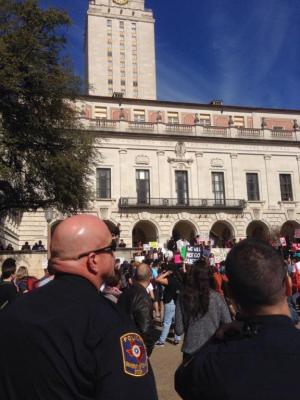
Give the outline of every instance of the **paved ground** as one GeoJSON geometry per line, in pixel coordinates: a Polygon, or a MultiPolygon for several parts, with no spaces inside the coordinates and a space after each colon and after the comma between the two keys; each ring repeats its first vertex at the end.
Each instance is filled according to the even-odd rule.
{"type": "Polygon", "coordinates": [[[164,347],[160,348],[155,348],[150,358],[153,370],[155,375],[158,392],[159,400],[179,400],[180,398],[176,393],[174,389],[174,375],[175,371],[180,363],[182,358],[182,354],[180,350],[181,345],[174,346],[174,344],[166,343],[164,347]]]}

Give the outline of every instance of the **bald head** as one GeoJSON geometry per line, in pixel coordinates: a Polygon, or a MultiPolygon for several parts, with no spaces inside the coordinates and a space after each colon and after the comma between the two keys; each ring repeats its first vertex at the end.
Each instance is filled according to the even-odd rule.
{"type": "Polygon", "coordinates": [[[111,234],[105,223],[95,216],[86,214],[69,217],[61,222],[54,231],[51,241],[51,258],[50,263],[56,273],[64,273],[78,275],[87,279],[99,289],[104,280],[113,275],[114,261],[114,257],[111,251],[96,251],[110,247],[112,240],[111,234]]]}
{"type": "Polygon", "coordinates": [[[135,280],[140,283],[149,283],[151,279],[152,274],[151,269],[148,264],[142,263],[137,267],[135,275],[135,280]]]}
{"type": "Polygon", "coordinates": [[[51,239],[51,258],[70,259],[78,257],[80,254],[99,248],[105,247],[110,245],[112,239],[111,234],[105,223],[96,216],[87,214],[83,214],[70,217],[61,222],[56,228],[51,239]]]}

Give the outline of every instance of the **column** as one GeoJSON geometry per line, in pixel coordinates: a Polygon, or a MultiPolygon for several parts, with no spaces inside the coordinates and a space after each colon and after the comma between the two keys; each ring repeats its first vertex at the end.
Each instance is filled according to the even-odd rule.
{"type": "Polygon", "coordinates": [[[230,154],[231,162],[231,166],[232,186],[232,197],[233,199],[237,199],[239,197],[238,194],[238,190],[240,183],[240,172],[238,168],[238,154],[232,154],[234,153],[230,154]]]}
{"type": "Polygon", "coordinates": [[[126,170],[127,170],[126,160],[127,150],[123,149],[122,149],[120,150],[119,151],[119,190],[120,196],[118,197],[124,197],[128,196],[125,185],[127,180],[127,174],[126,170]]]}
{"type": "Polygon", "coordinates": [[[201,177],[201,171],[204,172],[203,163],[203,153],[199,152],[198,152],[194,155],[196,156],[197,172],[197,178],[198,194],[198,198],[205,198],[206,196],[206,194],[202,189],[201,185],[203,181],[203,174],[201,177]]]}
{"type": "Polygon", "coordinates": [[[268,206],[270,206],[272,201],[270,196],[270,192],[272,177],[271,164],[271,160],[272,156],[270,155],[264,155],[265,165],[266,184],[268,206]]]}
{"type": "Polygon", "coordinates": [[[161,189],[165,186],[162,186],[166,183],[164,182],[163,165],[163,157],[165,154],[165,152],[163,151],[157,151],[157,155],[158,171],[158,190],[159,198],[161,198],[165,196],[165,194],[163,190],[161,189]]]}

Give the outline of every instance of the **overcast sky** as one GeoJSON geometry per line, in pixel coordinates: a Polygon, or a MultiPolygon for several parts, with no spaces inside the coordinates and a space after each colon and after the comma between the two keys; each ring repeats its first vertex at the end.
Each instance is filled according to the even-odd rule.
{"type": "MultiPolygon", "coordinates": [[[[207,103],[214,99],[222,99],[225,104],[300,109],[300,0],[148,0],[145,7],[153,9],[156,20],[156,46],[158,98],[162,100],[186,101],[207,103]]],[[[75,70],[79,75],[84,76],[84,29],[88,0],[40,0],[44,6],[54,6],[65,9],[73,18],[73,27],[68,30],[69,52],[74,64],[75,70]]]]}

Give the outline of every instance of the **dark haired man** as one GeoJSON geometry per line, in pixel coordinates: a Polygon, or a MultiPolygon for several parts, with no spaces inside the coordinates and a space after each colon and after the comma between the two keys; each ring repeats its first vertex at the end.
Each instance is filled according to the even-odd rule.
{"type": "Polygon", "coordinates": [[[3,263],[1,269],[2,270],[0,282],[0,310],[13,301],[17,295],[17,287],[14,285],[13,280],[15,276],[16,270],[16,261],[11,258],[7,258],[3,263]]]}
{"type": "Polygon", "coordinates": [[[199,351],[188,365],[183,365],[177,370],[175,380],[176,390],[184,400],[231,399],[242,400],[265,399],[280,400],[294,397],[298,390],[298,367],[300,363],[300,331],[295,328],[290,318],[289,310],[285,294],[285,282],[287,274],[284,262],[280,255],[266,243],[251,239],[247,239],[236,245],[230,252],[226,261],[226,269],[232,294],[241,311],[242,328],[239,333],[225,337],[222,343],[210,342],[199,351]]]}
{"type": "Polygon", "coordinates": [[[153,314],[153,307],[151,298],[146,289],[150,284],[152,273],[150,266],[145,263],[142,263],[137,267],[132,286],[123,292],[119,299],[118,303],[123,310],[128,314],[135,323],[146,345],[148,357],[150,356],[154,347],[155,342],[157,338],[157,332],[154,327],[153,314]]]}

